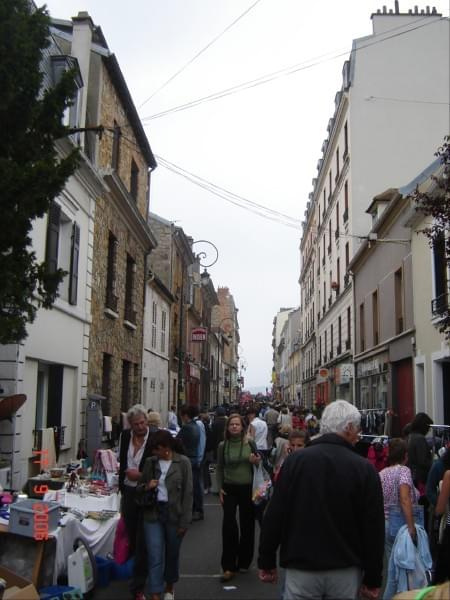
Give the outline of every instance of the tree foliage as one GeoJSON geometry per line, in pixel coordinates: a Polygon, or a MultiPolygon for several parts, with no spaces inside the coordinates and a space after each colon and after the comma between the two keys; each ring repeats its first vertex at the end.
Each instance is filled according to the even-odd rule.
{"type": "Polygon", "coordinates": [[[67,136],[68,130],[62,123],[63,113],[70,104],[76,90],[73,72],[66,72],[58,84],[48,89],[43,89],[43,74],[41,67],[44,50],[49,47],[49,16],[45,8],[35,9],[30,0],[1,0],[0,6],[0,179],[2,186],[0,194],[1,225],[0,234],[0,343],[17,343],[26,337],[26,324],[34,321],[38,307],[50,308],[56,299],[58,286],[65,272],[59,270],[51,274],[44,263],[39,263],[31,246],[31,229],[35,220],[45,215],[52,201],[62,190],[68,178],[75,170],[78,156],[76,148],[64,157],[58,156],[54,141],[67,136]]]}
{"type": "Polygon", "coordinates": [[[441,282],[444,290],[443,297],[440,302],[440,314],[439,331],[445,334],[446,338],[450,340],[450,317],[449,294],[450,290],[448,276],[450,265],[450,136],[445,136],[443,145],[434,154],[439,157],[442,165],[438,175],[431,177],[435,185],[430,192],[420,192],[418,187],[412,195],[416,203],[416,208],[423,214],[432,217],[432,224],[421,231],[428,237],[431,248],[439,245],[443,250],[446,266],[445,272],[441,275],[445,280],[441,282]]]}

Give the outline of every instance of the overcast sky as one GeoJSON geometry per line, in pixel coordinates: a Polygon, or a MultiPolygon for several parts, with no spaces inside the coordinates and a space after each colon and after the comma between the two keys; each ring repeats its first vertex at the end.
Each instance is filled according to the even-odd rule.
{"type": "MultiPolygon", "coordinates": [[[[115,53],[142,120],[154,154],[161,159],[152,179],[151,210],[180,226],[196,240],[208,239],[219,248],[219,261],[209,269],[215,286],[228,286],[237,304],[241,341],[240,351],[246,362],[245,387],[270,386],[272,359],[271,337],[273,319],[280,307],[294,307],[299,305],[300,229],[267,219],[232,204],[191,182],[193,175],[251,201],[302,221],[329,119],[334,113],[334,96],[341,87],[341,71],[354,38],[372,34],[370,15],[383,5],[383,0],[214,0],[54,0],[48,0],[47,6],[52,17],[68,19],[82,10],[88,11],[95,24],[101,27],[111,51],[115,53]],[[275,73],[271,81],[183,110],[157,114],[275,73]],[[163,160],[184,170],[186,178],[163,166],[163,160]],[[296,72],[284,75],[278,72],[296,65],[296,72]]],[[[449,17],[448,0],[432,2],[444,16],[449,17]]],[[[400,0],[400,12],[406,12],[418,2],[400,0]]],[[[384,0],[388,8],[394,8],[394,0],[384,0]]]]}

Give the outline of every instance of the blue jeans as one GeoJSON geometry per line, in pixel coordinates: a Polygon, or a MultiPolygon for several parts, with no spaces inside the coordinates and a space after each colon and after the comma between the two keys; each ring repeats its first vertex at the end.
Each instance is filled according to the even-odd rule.
{"type": "Polygon", "coordinates": [[[179,577],[179,554],[182,538],[177,535],[177,526],[169,523],[168,518],[167,503],[159,503],[159,508],[160,514],[158,520],[154,522],[144,521],[145,538],[146,542],[148,558],[148,571],[147,592],[150,594],[160,594],[164,592],[165,584],[172,584],[178,581],[179,577]]]}

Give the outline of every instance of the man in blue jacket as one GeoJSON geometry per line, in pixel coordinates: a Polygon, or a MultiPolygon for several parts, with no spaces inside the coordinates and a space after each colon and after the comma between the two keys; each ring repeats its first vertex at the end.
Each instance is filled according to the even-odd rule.
{"type": "Polygon", "coordinates": [[[355,452],[353,447],[359,439],[360,427],[360,413],[354,406],[343,400],[337,400],[326,407],[321,420],[321,435],[310,443],[308,448],[290,455],[285,461],[272,498],[266,510],[261,531],[258,563],[261,580],[268,582],[277,581],[276,554],[280,546],[280,563],[286,570],[283,600],[297,600],[327,598],[348,600],[361,597],[371,599],[377,599],[381,587],[385,529],[382,491],[379,476],[371,464],[355,452]]]}

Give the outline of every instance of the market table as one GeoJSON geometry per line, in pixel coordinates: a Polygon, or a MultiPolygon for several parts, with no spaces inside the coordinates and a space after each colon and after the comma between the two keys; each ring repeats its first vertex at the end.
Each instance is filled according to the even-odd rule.
{"type": "MultiPolygon", "coordinates": [[[[119,512],[104,521],[87,517],[81,520],[68,511],[60,520],[60,525],[54,534],[56,538],[56,555],[54,579],[55,584],[57,577],[67,572],[67,558],[72,553],[75,540],[80,536],[87,543],[93,554],[104,557],[113,551],[113,546],[116,528],[119,520],[119,512]]],[[[103,510],[112,511],[119,511],[120,499],[118,494],[114,492],[108,495],[91,495],[83,496],[65,491],[50,491],[45,493],[44,500],[55,500],[60,502],[63,507],[75,509],[84,513],[94,512],[98,513],[103,510]]]]}

